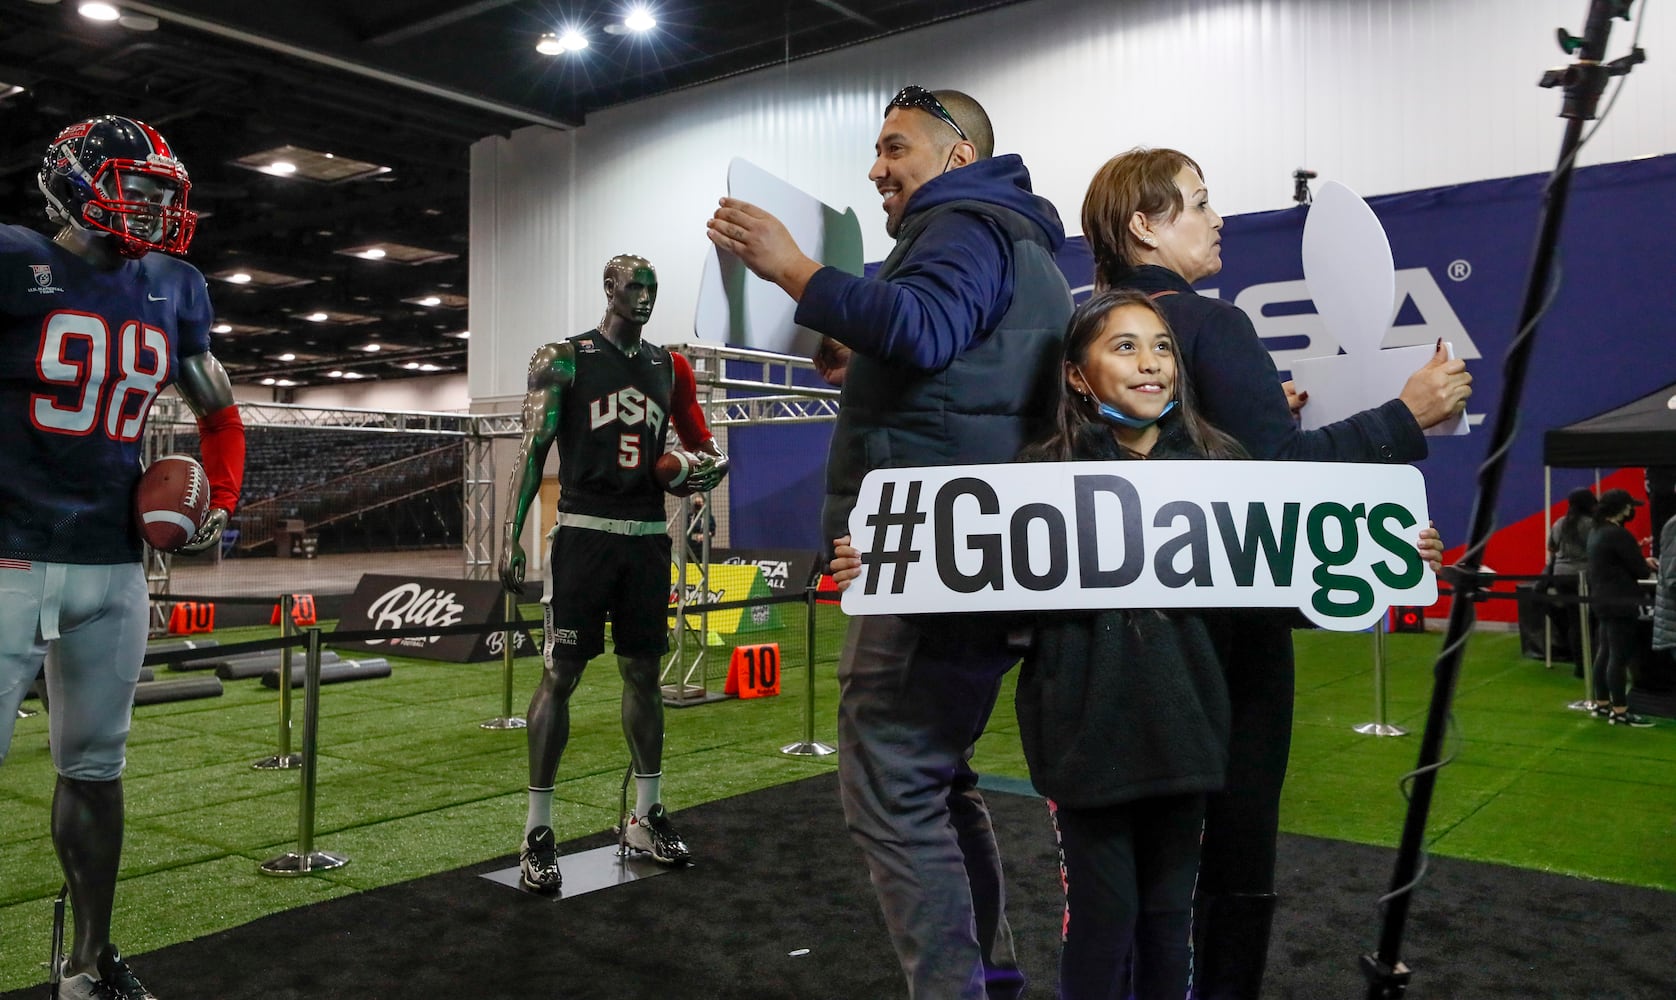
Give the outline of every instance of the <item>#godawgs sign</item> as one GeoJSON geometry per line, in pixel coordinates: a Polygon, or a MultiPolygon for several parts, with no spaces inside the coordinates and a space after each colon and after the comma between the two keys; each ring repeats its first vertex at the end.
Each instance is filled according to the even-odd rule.
{"type": "Polygon", "coordinates": [[[1423,477],[1413,467],[1357,464],[1183,461],[1042,463],[877,470],[865,477],[850,523],[853,543],[862,554],[862,573],[843,594],[842,607],[849,614],[1157,608],[1296,607],[1323,629],[1354,632],[1375,623],[1390,605],[1430,605],[1438,588],[1414,545],[1428,517],[1423,477]]]}

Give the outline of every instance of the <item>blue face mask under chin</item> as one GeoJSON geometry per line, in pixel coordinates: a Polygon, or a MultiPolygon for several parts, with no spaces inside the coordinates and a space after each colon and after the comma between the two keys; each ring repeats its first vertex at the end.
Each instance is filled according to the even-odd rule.
{"type": "Polygon", "coordinates": [[[1109,404],[1100,401],[1098,412],[1101,417],[1111,423],[1132,429],[1144,429],[1156,423],[1175,408],[1177,404],[1175,400],[1170,400],[1157,417],[1149,419],[1137,418],[1122,413],[1109,404]]]}

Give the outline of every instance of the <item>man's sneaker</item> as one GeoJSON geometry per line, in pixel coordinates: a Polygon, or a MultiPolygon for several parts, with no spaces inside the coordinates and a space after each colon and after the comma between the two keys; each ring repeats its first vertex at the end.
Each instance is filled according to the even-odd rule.
{"type": "Polygon", "coordinates": [[[553,830],[547,826],[540,826],[529,832],[520,854],[521,882],[524,887],[536,892],[547,893],[557,892],[562,886],[562,874],[560,869],[553,830]]]}
{"type": "Polygon", "coordinates": [[[142,985],[122,959],[114,946],[107,944],[97,963],[100,978],[84,973],[62,979],[57,996],[62,1000],[156,1000],[153,994],[142,985]]]}
{"type": "Polygon", "coordinates": [[[1623,712],[1615,712],[1610,715],[1609,722],[1614,725],[1621,725],[1642,728],[1654,726],[1652,720],[1628,711],[1623,712]]]}
{"type": "Polygon", "coordinates": [[[691,861],[691,853],[669,819],[663,805],[659,803],[652,806],[644,817],[630,815],[624,838],[628,846],[651,855],[656,861],[666,864],[684,864],[691,861]]]}

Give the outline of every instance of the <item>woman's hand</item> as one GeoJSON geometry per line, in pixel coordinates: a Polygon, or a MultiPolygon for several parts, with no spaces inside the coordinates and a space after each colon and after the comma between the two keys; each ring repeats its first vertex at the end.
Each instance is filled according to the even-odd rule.
{"type": "Polygon", "coordinates": [[[1416,545],[1422,559],[1435,575],[1441,573],[1443,566],[1444,545],[1439,534],[1435,528],[1435,522],[1431,522],[1426,528],[1421,529],[1416,545]]]}
{"type": "Polygon", "coordinates": [[[845,535],[834,540],[834,557],[829,566],[829,571],[841,593],[860,575],[862,565],[859,551],[851,545],[851,536],[845,535]]]}

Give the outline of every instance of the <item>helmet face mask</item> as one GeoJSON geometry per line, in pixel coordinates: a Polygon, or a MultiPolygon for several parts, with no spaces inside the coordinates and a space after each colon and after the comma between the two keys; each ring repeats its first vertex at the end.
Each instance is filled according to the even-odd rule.
{"type": "Polygon", "coordinates": [[[153,250],[184,254],[194,234],[197,215],[186,207],[191,184],[183,165],[175,159],[165,139],[147,124],[116,116],[104,116],[68,126],[48,147],[37,181],[46,199],[49,219],[115,241],[115,248],[122,257],[137,258],[153,250]]]}

